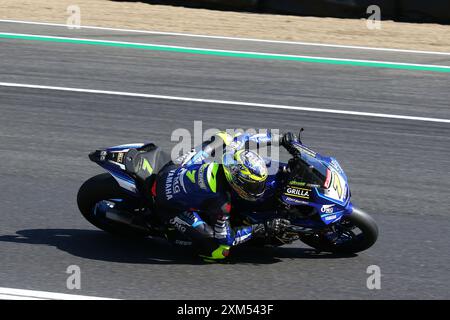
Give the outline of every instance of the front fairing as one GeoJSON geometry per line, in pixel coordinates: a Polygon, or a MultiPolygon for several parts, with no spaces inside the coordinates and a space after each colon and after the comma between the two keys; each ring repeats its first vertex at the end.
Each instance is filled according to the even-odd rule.
{"type": "Polygon", "coordinates": [[[282,195],[282,200],[289,205],[307,205],[313,207],[320,216],[322,222],[328,225],[341,219],[343,215],[352,212],[351,195],[347,177],[336,159],[331,157],[325,157],[301,144],[295,144],[301,154],[301,158],[310,166],[317,177],[319,177],[320,183],[316,185],[307,183],[309,181],[289,181],[287,187],[282,195]]]}

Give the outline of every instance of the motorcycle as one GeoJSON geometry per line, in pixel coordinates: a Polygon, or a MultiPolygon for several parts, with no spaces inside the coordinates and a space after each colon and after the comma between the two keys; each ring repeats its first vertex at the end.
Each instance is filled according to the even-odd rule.
{"type": "MultiPolygon", "coordinates": [[[[378,235],[378,228],[373,218],[363,211],[353,206],[347,177],[336,159],[323,156],[309,148],[299,141],[294,144],[299,154],[286,163],[267,160],[268,165],[277,167],[276,173],[268,176],[266,192],[258,203],[246,203],[234,206],[231,223],[236,225],[260,223],[276,217],[287,219],[291,224],[283,233],[250,240],[250,244],[261,245],[279,246],[299,240],[318,251],[342,254],[352,254],[366,250],[376,242],[378,235]]],[[[165,166],[173,163],[168,155],[159,147],[152,143],[136,143],[97,150],[89,154],[89,159],[108,171],[88,179],[79,189],[77,201],[80,212],[93,225],[107,232],[117,235],[131,237],[166,237],[165,227],[155,213],[155,202],[150,189],[158,174],[165,166]]],[[[189,239],[175,240],[175,243],[190,244],[189,239]]]]}

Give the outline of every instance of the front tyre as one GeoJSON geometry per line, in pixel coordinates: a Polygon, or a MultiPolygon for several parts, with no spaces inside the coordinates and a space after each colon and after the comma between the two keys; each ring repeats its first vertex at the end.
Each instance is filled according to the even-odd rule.
{"type": "Polygon", "coordinates": [[[103,201],[107,201],[113,199],[120,199],[123,201],[132,201],[129,195],[125,193],[112,176],[108,173],[104,173],[95,176],[87,180],[80,188],[77,197],[78,206],[81,213],[89,222],[98,228],[115,235],[137,238],[149,235],[145,232],[128,225],[110,220],[95,214],[97,204],[103,201]]]}
{"type": "Polygon", "coordinates": [[[373,218],[366,213],[359,209],[355,208],[352,213],[344,216],[339,223],[333,226],[333,231],[322,234],[317,234],[304,237],[301,240],[306,244],[320,251],[343,254],[351,254],[363,251],[368,249],[377,241],[378,235],[378,228],[376,223],[373,218]]]}

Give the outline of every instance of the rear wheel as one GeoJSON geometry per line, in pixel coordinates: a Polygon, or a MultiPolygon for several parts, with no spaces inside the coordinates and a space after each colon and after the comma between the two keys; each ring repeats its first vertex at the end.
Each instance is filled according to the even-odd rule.
{"type": "Polygon", "coordinates": [[[373,218],[361,210],[355,208],[352,213],[343,217],[339,223],[333,226],[333,230],[324,234],[319,234],[303,237],[301,240],[306,244],[320,251],[327,252],[347,254],[355,253],[363,251],[371,247],[376,241],[378,237],[378,228],[373,218]]]}
{"type": "Polygon", "coordinates": [[[78,207],[82,215],[92,224],[98,228],[115,235],[130,237],[145,237],[149,233],[126,224],[114,221],[106,218],[98,214],[97,210],[101,204],[106,205],[120,201],[134,201],[131,197],[123,191],[123,190],[109,173],[104,173],[93,177],[88,180],[80,187],[77,198],[78,207]]]}

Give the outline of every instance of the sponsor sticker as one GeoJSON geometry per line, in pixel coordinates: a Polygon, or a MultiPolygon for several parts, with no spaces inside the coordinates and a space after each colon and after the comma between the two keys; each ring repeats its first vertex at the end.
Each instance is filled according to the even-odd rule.
{"type": "Polygon", "coordinates": [[[291,205],[308,205],[309,203],[309,202],[295,198],[284,195],[283,196],[283,201],[284,201],[291,205]]]}
{"type": "MultiPolygon", "coordinates": [[[[182,186],[184,190],[184,186],[180,183],[181,174],[183,173],[183,170],[178,170],[174,169],[174,170],[169,171],[168,175],[167,175],[165,187],[166,196],[167,200],[171,200],[173,197],[173,195],[178,193],[182,190],[181,189],[182,186]]],[[[186,171],[185,168],[184,171],[186,171]]]]}
{"type": "Polygon", "coordinates": [[[204,172],[208,165],[209,164],[204,164],[199,168],[198,177],[198,185],[199,185],[201,189],[207,190],[207,186],[206,185],[204,172]]]}
{"type": "Polygon", "coordinates": [[[334,204],[330,204],[332,205],[324,205],[321,207],[321,211],[322,213],[331,214],[334,212],[334,204]]]}
{"type": "Polygon", "coordinates": [[[284,194],[288,196],[294,197],[298,198],[309,199],[311,189],[297,187],[289,185],[288,185],[286,189],[284,194]]]}
{"type": "Polygon", "coordinates": [[[289,180],[289,185],[294,186],[299,186],[303,187],[307,184],[305,182],[301,182],[293,180],[291,180],[290,182],[289,180]]]}
{"type": "Polygon", "coordinates": [[[331,215],[324,218],[326,219],[324,220],[328,221],[336,219],[337,216],[335,215],[331,215]]]}

